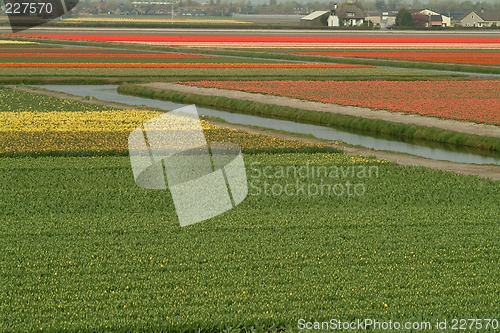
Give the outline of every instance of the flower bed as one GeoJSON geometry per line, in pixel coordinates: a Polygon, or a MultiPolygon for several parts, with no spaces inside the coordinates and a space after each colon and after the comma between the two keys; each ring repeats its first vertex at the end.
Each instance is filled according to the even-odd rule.
{"type": "Polygon", "coordinates": [[[463,120],[500,125],[500,81],[488,80],[465,81],[441,80],[439,81],[410,81],[406,82],[388,81],[238,81],[202,81],[185,83],[193,86],[236,90],[282,96],[325,103],[348,105],[431,116],[452,119],[463,120]]]}
{"type": "Polygon", "coordinates": [[[381,58],[411,61],[440,62],[462,64],[487,65],[500,65],[500,53],[496,52],[453,52],[449,51],[443,52],[396,52],[392,51],[382,52],[365,52],[361,51],[353,52],[295,52],[291,54],[310,55],[317,55],[331,57],[350,57],[373,58],[381,59],[381,58]]]}

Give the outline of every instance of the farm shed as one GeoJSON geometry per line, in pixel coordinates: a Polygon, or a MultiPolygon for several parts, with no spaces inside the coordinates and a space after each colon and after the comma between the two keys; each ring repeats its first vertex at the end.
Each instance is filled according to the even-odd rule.
{"type": "Polygon", "coordinates": [[[300,19],[301,25],[306,26],[327,26],[327,20],[330,14],[330,11],[316,11],[300,19]]]}

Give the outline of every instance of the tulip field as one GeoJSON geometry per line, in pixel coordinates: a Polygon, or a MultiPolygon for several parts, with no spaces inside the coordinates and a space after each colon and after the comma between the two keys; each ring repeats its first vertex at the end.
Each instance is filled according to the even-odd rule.
{"type": "Polygon", "coordinates": [[[388,81],[332,81],[328,82],[320,81],[274,81],[250,81],[205,81],[185,82],[185,84],[202,87],[239,90],[249,92],[283,96],[325,103],[356,106],[430,116],[500,125],[500,80],[450,81],[410,81],[406,82],[388,81]]]}
{"type": "MultiPolygon", "coordinates": [[[[3,105],[0,111],[0,156],[71,156],[90,155],[95,156],[128,155],[128,136],[132,130],[146,121],[159,115],[159,112],[134,110],[114,110],[107,107],[96,106],[79,102],[47,97],[31,93],[22,93],[8,89],[0,89],[0,96],[11,102],[3,105]]],[[[337,151],[324,145],[314,145],[299,141],[290,141],[251,134],[234,130],[223,130],[203,120],[202,125],[208,141],[216,141],[221,142],[230,141],[237,144],[246,152],[299,151],[337,151]]]]}
{"type": "Polygon", "coordinates": [[[231,68],[246,69],[250,68],[265,69],[286,69],[303,68],[307,69],[328,68],[373,68],[373,66],[354,65],[344,64],[288,64],[268,64],[238,63],[214,64],[204,63],[200,64],[186,63],[156,63],[152,64],[142,63],[109,63],[105,64],[101,63],[62,63],[58,64],[48,63],[5,63],[0,66],[6,68],[27,68],[46,67],[55,68],[176,68],[180,69],[189,68],[198,68],[202,69],[207,68],[231,68]]]}
{"type": "Polygon", "coordinates": [[[14,37],[22,37],[53,40],[100,42],[123,43],[133,43],[153,45],[191,47],[212,47],[216,46],[220,48],[275,48],[361,48],[365,49],[388,48],[403,48],[420,49],[439,48],[452,49],[456,48],[463,49],[500,49],[498,36],[492,37],[407,37],[393,36],[387,37],[347,36],[315,36],[311,37],[293,36],[267,36],[235,35],[231,36],[211,34],[207,35],[176,35],[172,34],[164,35],[106,34],[98,34],[86,33],[82,34],[60,33],[50,33],[46,34],[34,33],[27,34],[15,34],[14,37]]]}
{"type": "Polygon", "coordinates": [[[486,65],[500,65],[500,52],[489,52],[485,51],[479,52],[470,52],[464,51],[460,52],[456,51],[449,51],[445,52],[441,51],[427,52],[413,50],[410,52],[396,52],[392,51],[378,52],[374,51],[368,52],[367,51],[355,52],[350,51],[346,52],[298,52],[294,54],[309,55],[317,55],[329,57],[349,57],[372,58],[390,59],[414,61],[435,62],[439,62],[465,64],[486,65]]]}
{"type": "MultiPolygon", "coordinates": [[[[304,136],[225,124],[216,118],[200,117],[206,142],[229,142],[241,146],[249,192],[243,202],[222,214],[190,226],[180,228],[171,191],[144,189],[136,185],[128,150],[129,133],[166,111],[136,105],[123,108],[89,97],[71,98],[20,84],[62,82],[80,84],[88,80],[138,83],[164,81],[179,83],[183,88],[203,87],[288,97],[326,104],[352,105],[413,115],[451,119],[473,126],[500,126],[500,82],[495,75],[476,77],[458,70],[453,72],[355,63],[366,56],[385,57],[397,47],[418,49],[425,59],[435,44],[450,50],[449,59],[472,59],[475,52],[485,55],[464,66],[499,67],[494,54],[500,50],[500,40],[496,36],[442,37],[383,36],[346,36],[258,35],[185,35],[137,33],[53,32],[38,31],[0,36],[0,312],[0,332],[308,332],[335,331],[333,323],[352,323],[369,319],[381,323],[413,324],[413,329],[392,330],[404,332],[455,331],[452,325],[466,319],[467,332],[498,332],[500,318],[498,303],[500,270],[498,262],[500,183],[491,175],[500,168],[490,164],[482,177],[450,172],[452,162],[440,168],[400,165],[378,155],[360,154],[361,148],[304,136]],[[328,61],[338,57],[354,59],[353,63],[328,61]],[[447,330],[437,330],[436,323],[447,321],[447,330]],[[307,331],[303,325],[321,328],[307,331]],[[337,50],[347,43],[350,50],[337,50]]],[[[391,332],[372,324],[354,331],[391,332]]],[[[391,56],[412,63],[427,60],[406,58],[402,51],[391,56]]]]}
{"type": "Polygon", "coordinates": [[[112,23],[117,24],[130,23],[138,25],[161,23],[165,24],[177,24],[181,23],[188,24],[221,25],[234,24],[250,24],[247,22],[229,19],[201,18],[188,18],[184,19],[174,18],[175,19],[167,18],[153,18],[146,16],[129,18],[117,17],[102,17],[88,17],[66,18],[64,22],[65,24],[92,23],[112,23]]]}
{"type": "Polygon", "coordinates": [[[143,78],[148,80],[152,77],[162,80],[169,80],[207,78],[235,78],[245,76],[253,78],[301,78],[306,77],[317,78],[326,75],[333,77],[353,77],[351,76],[396,78],[409,77],[440,77],[448,74],[423,72],[418,70],[404,70],[381,68],[371,65],[354,64],[285,62],[277,60],[252,58],[237,58],[203,54],[180,52],[157,52],[133,49],[127,52],[110,48],[80,47],[67,47],[47,46],[42,44],[22,45],[11,45],[0,50],[0,77],[23,78],[63,77],[68,78],[74,77],[81,78],[143,78]]]}

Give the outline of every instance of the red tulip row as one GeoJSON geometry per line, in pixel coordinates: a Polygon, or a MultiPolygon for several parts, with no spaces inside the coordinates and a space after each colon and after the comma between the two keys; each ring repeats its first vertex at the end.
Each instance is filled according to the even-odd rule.
{"type": "Polygon", "coordinates": [[[312,63],[257,63],[0,63],[0,68],[5,67],[41,67],[64,68],[239,68],[243,69],[252,68],[260,69],[267,68],[288,68],[292,69],[297,68],[374,68],[376,66],[345,64],[326,64],[320,63],[316,64],[312,63]]]}
{"type": "Polygon", "coordinates": [[[434,62],[440,62],[466,64],[489,65],[500,65],[500,52],[420,52],[365,52],[361,51],[359,52],[296,52],[292,54],[311,55],[317,55],[333,57],[352,57],[375,58],[387,58],[391,59],[415,61],[434,62]]]}
{"type": "Polygon", "coordinates": [[[500,81],[494,80],[460,81],[456,80],[442,81],[410,81],[406,82],[396,81],[238,81],[202,81],[185,83],[193,86],[228,89],[282,96],[325,103],[347,105],[402,112],[452,119],[463,120],[500,125],[500,81]]]}
{"type": "Polygon", "coordinates": [[[314,43],[324,43],[357,44],[361,43],[376,44],[407,44],[409,43],[418,44],[489,44],[497,46],[500,45],[500,37],[407,37],[388,36],[380,37],[348,36],[275,36],[219,35],[165,35],[161,36],[155,35],[118,35],[78,34],[58,34],[26,33],[24,34],[12,34],[12,36],[19,37],[70,40],[79,40],[113,42],[178,43],[268,43],[272,46],[273,43],[301,43],[305,44],[314,43]]]}

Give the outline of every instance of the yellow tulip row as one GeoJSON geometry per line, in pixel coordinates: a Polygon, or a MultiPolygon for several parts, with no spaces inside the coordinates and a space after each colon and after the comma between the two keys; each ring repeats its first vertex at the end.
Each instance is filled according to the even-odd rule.
{"type": "MultiPolygon", "coordinates": [[[[125,154],[128,150],[128,136],[136,128],[145,122],[158,116],[160,112],[131,110],[115,111],[53,112],[0,112],[0,155],[33,154],[42,154],[51,153],[76,155],[80,153],[91,154],[125,154]]],[[[243,131],[224,128],[213,125],[202,119],[202,125],[207,141],[230,142],[240,145],[243,150],[249,152],[257,151],[264,152],[290,151],[308,149],[315,150],[323,148],[328,149],[326,145],[319,145],[296,140],[287,140],[260,134],[251,134],[243,131]]],[[[174,123],[172,129],[189,129],[185,122],[180,122],[181,128],[177,128],[174,123]]]]}
{"type": "Polygon", "coordinates": [[[23,41],[13,40],[4,40],[0,39],[0,45],[11,45],[28,44],[39,44],[36,42],[23,41]]]}
{"type": "Polygon", "coordinates": [[[96,18],[68,18],[63,21],[66,23],[75,23],[92,22],[115,23],[122,23],[126,22],[135,23],[194,23],[217,24],[247,24],[250,22],[246,22],[228,19],[169,19],[153,19],[131,18],[109,18],[100,17],[96,18]]]}
{"type": "Polygon", "coordinates": [[[159,115],[159,112],[134,111],[86,111],[84,112],[6,112],[0,113],[0,131],[5,132],[107,132],[109,131],[114,132],[131,131],[145,121],[159,115]]]}
{"type": "Polygon", "coordinates": [[[104,154],[113,153],[120,153],[127,150],[127,140],[129,133],[144,122],[158,115],[158,112],[140,111],[88,111],[84,112],[0,112],[0,155],[33,154],[43,154],[50,153],[78,155],[80,153],[104,154]]]}

